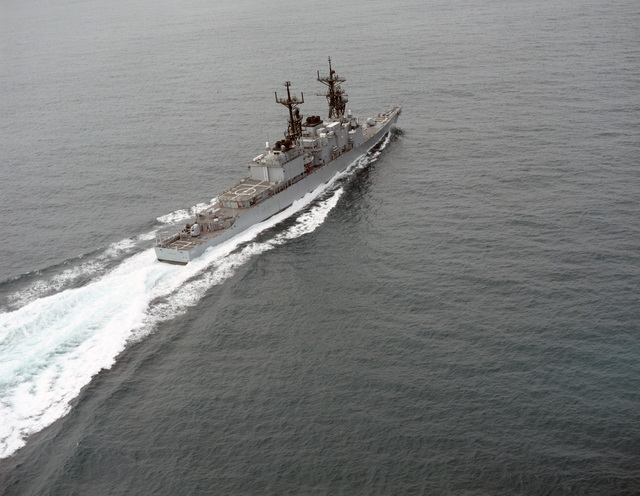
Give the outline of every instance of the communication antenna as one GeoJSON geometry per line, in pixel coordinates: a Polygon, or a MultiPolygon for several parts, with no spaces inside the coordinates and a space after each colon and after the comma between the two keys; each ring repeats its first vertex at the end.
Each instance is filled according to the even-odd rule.
{"type": "Polygon", "coordinates": [[[291,96],[290,91],[291,83],[288,81],[283,84],[287,89],[287,98],[286,100],[282,98],[279,99],[276,91],[275,96],[276,102],[286,106],[289,110],[289,123],[287,132],[285,133],[285,137],[292,142],[293,142],[302,136],[302,116],[298,107],[298,105],[304,103],[304,97],[302,92],[300,100],[295,96],[291,96]]]}
{"type": "Polygon", "coordinates": [[[317,80],[328,87],[327,93],[322,94],[318,94],[318,96],[326,96],[329,106],[329,119],[334,118],[341,118],[344,114],[348,97],[340,85],[347,80],[339,77],[331,67],[331,58],[328,56],[329,68],[329,77],[325,77],[321,78],[318,70],[318,75],[317,80]]]}

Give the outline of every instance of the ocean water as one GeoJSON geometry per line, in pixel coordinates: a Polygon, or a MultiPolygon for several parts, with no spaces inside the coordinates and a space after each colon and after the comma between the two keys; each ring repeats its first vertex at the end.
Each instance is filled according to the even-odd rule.
{"type": "Polygon", "coordinates": [[[0,495],[213,494],[640,495],[640,5],[630,0],[439,2],[272,2],[132,1],[6,0],[0,9],[0,231],[4,234],[0,252],[0,495]],[[274,218],[183,268],[156,262],[152,247],[156,236],[175,231],[246,172],[246,163],[286,129],[286,113],[272,98],[286,80],[305,95],[304,115],[326,114],[315,72],[327,73],[327,56],[343,78],[354,114],[365,118],[400,102],[405,106],[395,133],[330,185],[274,218]]]}

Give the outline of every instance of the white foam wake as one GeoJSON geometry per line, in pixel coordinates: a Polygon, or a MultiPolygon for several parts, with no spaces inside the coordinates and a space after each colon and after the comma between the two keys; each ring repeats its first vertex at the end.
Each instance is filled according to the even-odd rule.
{"type": "Polygon", "coordinates": [[[60,290],[81,278],[94,276],[106,270],[110,263],[122,256],[132,252],[142,244],[154,238],[154,232],[148,232],[132,238],[127,238],[111,244],[105,251],[93,259],[70,267],[48,278],[37,280],[20,290],[8,296],[9,305],[13,308],[19,308],[39,298],[60,290]]]}
{"type": "MultiPolygon", "coordinates": [[[[210,249],[185,267],[159,263],[152,248],[129,256],[114,269],[100,275],[87,285],[34,299],[15,311],[0,314],[0,451],[0,458],[9,456],[25,444],[26,437],[44,428],[68,412],[70,402],[100,369],[109,369],[128,343],[146,337],[158,323],[174,318],[198,303],[208,289],[230,277],[236,269],[252,257],[314,230],[321,225],[342,194],[342,188],[331,191],[331,186],[355,168],[360,168],[375,161],[380,151],[388,142],[388,137],[380,149],[354,162],[347,172],[337,176],[327,185],[322,185],[296,202],[289,208],[264,222],[257,224],[224,244],[210,249]],[[293,225],[267,241],[251,242],[258,234],[308,206],[316,198],[329,189],[329,195],[298,217],[293,225]]],[[[137,247],[138,237],[130,242],[125,241],[113,245],[105,251],[104,257],[118,256],[137,247]]],[[[82,264],[61,278],[75,278],[74,270],[87,274],[100,269],[82,264]]]]}
{"type": "Polygon", "coordinates": [[[99,370],[112,367],[117,355],[132,341],[148,335],[156,324],[179,315],[198,302],[209,288],[231,276],[236,268],[253,256],[313,230],[321,224],[342,193],[341,188],[299,217],[294,225],[272,239],[261,243],[249,243],[238,252],[231,254],[239,245],[253,239],[256,235],[309,204],[324,186],[296,202],[291,208],[266,222],[257,225],[229,242],[212,249],[185,267],[159,263],[152,248],[131,256],[110,272],[84,287],[68,290],[36,300],[13,312],[0,315],[0,457],[7,457],[24,445],[27,436],[49,425],[68,411],[70,402],[99,370]],[[158,297],[163,301],[158,304],[152,304],[158,297]]]}
{"type": "MultiPolygon", "coordinates": [[[[55,275],[34,281],[26,287],[8,296],[7,298],[11,308],[19,308],[39,298],[61,290],[78,280],[87,277],[98,276],[105,271],[114,261],[123,256],[134,251],[143,244],[154,239],[160,229],[156,228],[148,232],[140,234],[135,237],[127,238],[113,243],[102,253],[93,259],[70,267],[55,275]]],[[[218,199],[214,198],[210,204],[201,203],[194,206],[189,209],[179,210],[158,218],[158,222],[165,225],[176,224],[194,217],[196,212],[202,211],[215,203],[218,199]]]]}

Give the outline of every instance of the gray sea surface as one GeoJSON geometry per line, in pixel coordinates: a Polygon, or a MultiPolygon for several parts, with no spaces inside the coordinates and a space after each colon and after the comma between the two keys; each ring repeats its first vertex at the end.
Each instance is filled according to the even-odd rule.
{"type": "Polygon", "coordinates": [[[0,495],[346,494],[497,495],[640,495],[640,2],[629,0],[526,1],[286,1],[3,0],[0,10],[0,430],[0,495]],[[396,131],[376,150],[284,221],[270,223],[182,268],[158,263],[152,249],[155,238],[175,231],[246,173],[247,163],[285,132],[287,113],[273,98],[289,80],[295,93],[304,92],[303,115],[327,113],[316,72],[328,73],[327,56],[344,82],[352,112],[363,119],[401,102],[405,106],[396,131]]]}

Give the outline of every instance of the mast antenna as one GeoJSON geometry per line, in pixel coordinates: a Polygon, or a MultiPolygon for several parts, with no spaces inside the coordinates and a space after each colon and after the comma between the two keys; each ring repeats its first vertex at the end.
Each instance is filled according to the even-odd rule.
{"type": "Polygon", "coordinates": [[[340,85],[347,80],[339,77],[332,68],[331,63],[331,58],[328,56],[329,68],[329,77],[325,77],[321,78],[318,70],[318,75],[317,80],[328,87],[327,93],[322,94],[318,94],[318,96],[326,96],[329,106],[329,118],[341,118],[344,114],[348,97],[340,85]]]}
{"type": "Polygon", "coordinates": [[[304,96],[301,92],[301,99],[295,96],[291,96],[290,91],[291,82],[287,81],[283,84],[287,89],[287,99],[281,98],[279,99],[276,91],[275,96],[276,102],[281,104],[289,109],[289,123],[287,132],[285,133],[285,137],[292,142],[294,142],[302,136],[302,116],[300,113],[298,106],[304,102],[304,96]]]}

